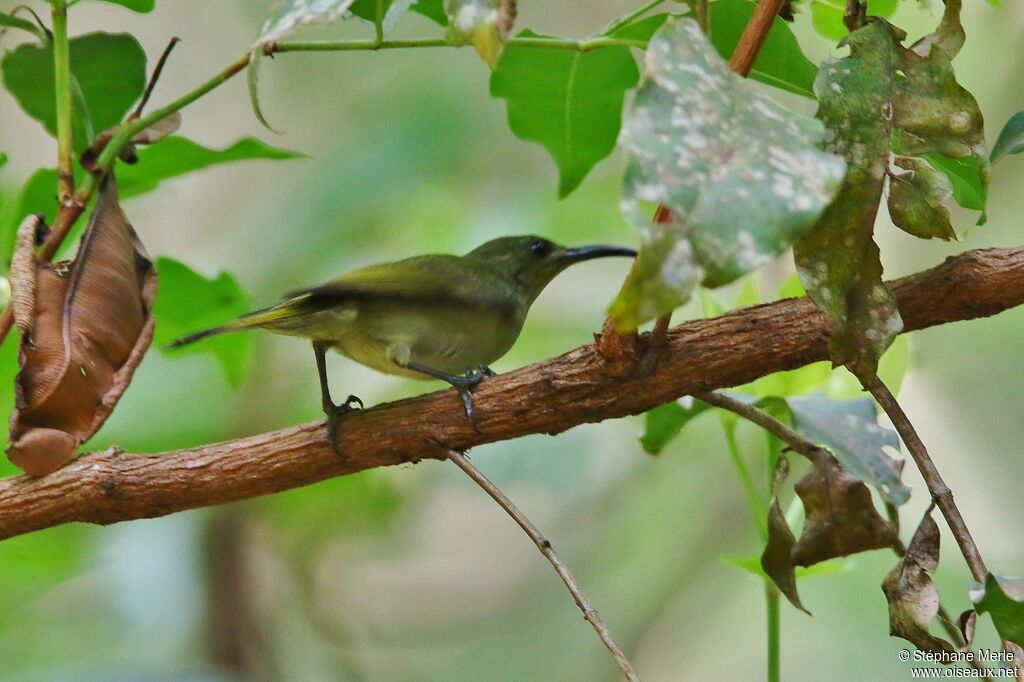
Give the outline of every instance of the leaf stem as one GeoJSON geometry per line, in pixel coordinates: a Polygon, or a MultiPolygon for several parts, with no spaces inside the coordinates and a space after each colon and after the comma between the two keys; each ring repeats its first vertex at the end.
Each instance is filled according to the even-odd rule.
{"type": "Polygon", "coordinates": [[[64,0],[56,0],[52,6],[52,19],[56,126],[58,171],[57,192],[59,202],[62,207],[70,201],[74,193],[73,158],[72,100],[69,46],[67,20],[67,7],[64,0]]]}
{"type": "Polygon", "coordinates": [[[767,624],[766,630],[767,638],[767,682],[780,682],[781,678],[780,665],[781,639],[780,592],[770,579],[765,579],[765,596],[767,624]]]}
{"type": "Polygon", "coordinates": [[[651,0],[635,10],[610,22],[598,35],[607,36],[652,10],[666,0],[651,0]]]}
{"type": "Polygon", "coordinates": [[[736,73],[744,77],[748,75],[765,41],[779,11],[783,4],[784,0],[760,0],[757,5],[751,18],[747,24],[730,59],[730,67],[736,73]]]}
{"type": "Polygon", "coordinates": [[[447,450],[448,458],[475,482],[522,528],[553,567],[571,594],[584,617],[592,626],[605,646],[610,652],[626,679],[632,682],[639,682],[639,678],[630,662],[614,639],[598,613],[577,583],[568,568],[556,554],[551,543],[540,532],[518,507],[461,453],[453,450],[447,450]]]}
{"type": "Polygon", "coordinates": [[[723,427],[730,456],[737,473],[748,508],[755,522],[759,536],[766,542],[768,537],[767,510],[768,506],[758,491],[750,471],[743,458],[735,433],[735,423],[729,424],[723,422],[723,427]]]}
{"type": "MultiPolygon", "coordinates": [[[[452,44],[445,38],[415,38],[411,39],[381,40],[345,40],[335,41],[323,40],[270,42],[264,48],[264,54],[315,51],[370,51],[407,48],[431,48],[435,47],[458,48],[464,46],[452,44]]],[[[523,37],[513,37],[507,41],[506,46],[557,49],[585,52],[601,48],[621,46],[642,48],[646,46],[645,40],[621,39],[600,36],[595,38],[579,39],[570,39],[523,37]]]]}

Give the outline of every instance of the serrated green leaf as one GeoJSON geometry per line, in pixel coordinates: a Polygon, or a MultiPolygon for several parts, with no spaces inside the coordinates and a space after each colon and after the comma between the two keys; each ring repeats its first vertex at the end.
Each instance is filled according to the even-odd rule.
{"type": "Polygon", "coordinates": [[[971,595],[979,614],[989,613],[1000,636],[1019,645],[1024,646],[1024,578],[997,577],[989,573],[983,588],[974,590],[971,595]]]}
{"type": "Polygon", "coordinates": [[[418,0],[412,4],[410,9],[433,21],[439,25],[445,27],[450,23],[444,9],[443,0],[418,0]]]}
{"type": "Polygon", "coordinates": [[[1011,116],[1001,131],[991,151],[990,159],[993,163],[1004,156],[1024,153],[1024,111],[1020,111],[1011,116]]]}
{"type": "Polygon", "coordinates": [[[686,424],[711,407],[705,402],[685,398],[680,401],[674,401],[657,407],[645,413],[644,418],[645,422],[644,431],[640,438],[640,442],[645,452],[654,455],[660,454],[666,445],[676,438],[686,424]]]}
{"type": "MultiPolygon", "coordinates": [[[[564,198],[578,186],[596,163],[608,156],[614,148],[619,132],[624,93],[636,85],[639,74],[628,47],[613,47],[587,52],[582,52],[511,45],[506,49],[491,77],[490,95],[507,100],[509,127],[518,138],[542,144],[555,160],[559,170],[559,196],[564,198]]],[[[537,37],[534,33],[525,30],[520,36],[537,37]]]]}
{"type": "Polygon", "coordinates": [[[629,158],[621,201],[622,211],[641,233],[643,246],[635,266],[610,312],[619,329],[628,329],[672,310],[687,300],[698,283],[719,287],[765,264],[811,227],[839,186],[845,165],[840,158],[816,149],[825,132],[819,121],[791,113],[764,95],[754,85],[732,73],[694,22],[685,18],[666,22],[649,44],[644,81],[625,120],[619,142],[629,158]],[[671,212],[669,223],[652,225],[645,204],[664,204],[671,212]]]}
{"type": "Polygon", "coordinates": [[[176,356],[203,353],[212,353],[222,367],[229,382],[233,387],[240,384],[250,360],[252,341],[251,335],[243,333],[217,336],[202,344],[171,350],[164,348],[172,341],[188,333],[218,325],[250,311],[250,299],[231,275],[222,272],[212,279],[207,279],[175,259],[161,257],[155,260],[160,286],[153,312],[156,323],[153,345],[161,347],[162,352],[176,356]]]}
{"type": "Polygon", "coordinates": [[[936,238],[947,240],[956,240],[956,234],[951,224],[949,211],[944,204],[953,194],[952,185],[945,175],[937,171],[924,159],[912,157],[896,156],[890,161],[887,205],[891,219],[896,226],[912,235],[925,239],[936,238]]]}
{"type": "Polygon", "coordinates": [[[260,159],[271,160],[283,160],[305,158],[304,154],[270,146],[254,138],[244,138],[223,149],[211,149],[181,136],[171,136],[154,145],[141,148],[137,151],[138,160],[136,164],[119,166],[117,173],[121,198],[128,198],[153,190],[162,181],[216,165],[240,161],[260,159]]]}
{"type": "MultiPolygon", "coordinates": [[[[83,121],[90,121],[92,131],[106,130],[118,124],[143,92],[146,79],[146,57],[142,48],[133,36],[126,34],[92,33],[69,40],[71,71],[81,97],[74,97],[74,148],[81,151],[91,142],[89,132],[83,121]]],[[[4,84],[27,114],[40,122],[54,136],[56,128],[52,45],[23,44],[6,54],[2,63],[4,84]]]]}
{"type": "MultiPolygon", "coordinates": [[[[840,40],[848,33],[843,20],[845,9],[845,0],[812,0],[810,8],[813,28],[822,36],[836,40],[840,40]]],[[[868,4],[868,14],[873,16],[888,17],[893,14],[897,6],[897,0],[871,0],[868,4]]]]}
{"type": "Polygon", "coordinates": [[[830,343],[832,361],[850,368],[859,377],[875,375],[878,359],[903,327],[894,299],[882,283],[882,266],[872,232],[892,153],[914,156],[936,153],[955,158],[979,155],[983,141],[982,118],[975,99],[956,82],[951,62],[964,36],[959,24],[959,0],[948,0],[939,28],[908,49],[900,44],[906,34],[886,22],[874,21],[850,35],[841,43],[850,47],[850,56],[823,63],[816,86],[820,104],[818,114],[830,130],[825,148],[844,155],[850,165],[842,189],[814,229],[794,246],[794,254],[803,284],[816,304],[831,317],[835,328],[830,343]]]}
{"type": "Polygon", "coordinates": [[[883,498],[895,505],[902,505],[909,499],[910,489],[901,482],[902,461],[894,460],[883,448],[898,450],[900,441],[895,431],[878,425],[875,402],[869,398],[844,401],[832,400],[821,394],[785,398],[792,415],[794,428],[809,441],[825,447],[833,453],[845,470],[857,478],[876,487],[883,498]]]}
{"type": "MultiPolygon", "coordinates": [[[[749,78],[806,97],[814,98],[813,85],[818,69],[803,53],[788,23],[776,17],[750,72],[749,78]]],[[[709,5],[709,31],[711,41],[723,59],[729,59],[739,41],[741,35],[753,14],[756,4],[747,0],[719,0],[709,5]]]]}
{"type": "Polygon", "coordinates": [[[29,20],[18,17],[11,14],[0,12],[0,27],[17,28],[25,31],[36,37],[40,42],[45,43],[49,41],[49,37],[45,30],[35,23],[29,20]]]}

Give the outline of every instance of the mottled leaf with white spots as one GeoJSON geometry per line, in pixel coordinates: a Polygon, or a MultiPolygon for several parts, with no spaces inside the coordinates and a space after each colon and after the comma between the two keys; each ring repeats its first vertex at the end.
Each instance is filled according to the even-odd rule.
{"type": "MultiPolygon", "coordinates": [[[[878,359],[903,327],[894,299],[882,283],[882,267],[872,231],[893,155],[914,156],[937,153],[950,158],[981,157],[983,144],[982,116],[974,98],[956,82],[951,62],[963,39],[959,23],[959,0],[948,0],[940,27],[910,48],[903,47],[904,32],[879,19],[850,34],[842,43],[850,48],[849,56],[824,62],[815,85],[819,100],[818,117],[827,125],[826,149],[844,155],[849,165],[842,189],[814,229],[795,245],[794,252],[800,277],[811,298],[835,323],[830,345],[833,363],[845,365],[860,377],[875,375],[878,359]]],[[[915,234],[938,230],[941,235],[945,226],[926,225],[919,221],[935,219],[934,211],[907,210],[907,204],[897,201],[897,217],[903,229],[915,234]]]]}
{"type": "Polygon", "coordinates": [[[665,313],[686,301],[699,282],[711,287],[725,284],[770,261],[813,225],[838,188],[845,168],[841,159],[816,148],[825,133],[821,122],[789,112],[762,93],[756,86],[733,74],[692,19],[671,19],[653,36],[648,49],[643,83],[624,122],[619,144],[630,157],[621,202],[622,211],[641,233],[643,249],[611,312],[619,328],[626,329],[665,313]],[[651,225],[650,205],[662,204],[670,209],[671,220],[664,224],[651,225]]]}

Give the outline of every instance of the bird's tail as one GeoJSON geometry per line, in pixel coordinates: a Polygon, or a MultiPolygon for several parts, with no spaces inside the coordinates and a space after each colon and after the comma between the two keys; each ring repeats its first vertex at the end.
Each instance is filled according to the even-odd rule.
{"type": "Polygon", "coordinates": [[[273,322],[296,315],[298,311],[290,305],[291,301],[285,301],[278,305],[250,312],[226,324],[192,333],[179,338],[170,343],[167,348],[174,349],[185,346],[210,337],[226,333],[268,326],[273,322]]]}

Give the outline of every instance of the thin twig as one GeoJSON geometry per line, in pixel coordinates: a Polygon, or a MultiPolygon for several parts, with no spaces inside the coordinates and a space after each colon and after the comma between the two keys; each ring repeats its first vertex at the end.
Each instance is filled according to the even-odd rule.
{"type": "Polygon", "coordinates": [[[522,528],[553,567],[571,594],[584,617],[596,631],[604,646],[608,649],[627,680],[631,682],[639,682],[639,677],[588,598],[583,592],[567,567],[557,555],[552,545],[514,503],[506,496],[460,452],[448,450],[447,457],[472,479],[522,528]]]}
{"type": "Polygon", "coordinates": [[[709,32],[709,4],[708,0],[693,0],[692,5],[694,16],[703,33],[708,34],[709,32]]]}
{"type": "Polygon", "coordinates": [[[737,74],[746,77],[749,73],[785,0],[760,0],[752,16],[744,30],[736,47],[730,59],[730,67],[737,74]]]}
{"type": "Polygon", "coordinates": [[[600,35],[609,35],[655,8],[666,0],[651,0],[635,10],[612,21],[600,32],[600,35]]]}
{"type": "Polygon", "coordinates": [[[128,120],[133,120],[139,118],[148,102],[157,83],[162,73],[164,67],[170,55],[174,48],[181,39],[177,37],[172,37],[165,48],[158,61],[151,75],[146,87],[143,95],[138,104],[130,116],[128,120]]]}
{"type": "Polygon", "coordinates": [[[846,0],[846,5],[843,20],[845,26],[850,33],[860,28],[864,24],[866,17],[866,3],[862,0],[846,0]]]}

